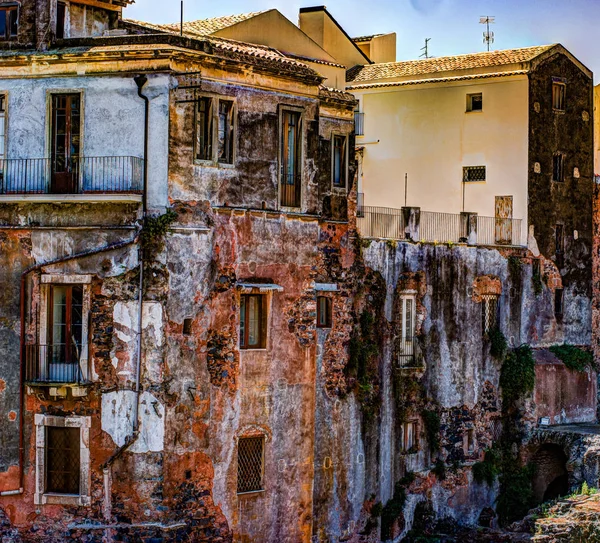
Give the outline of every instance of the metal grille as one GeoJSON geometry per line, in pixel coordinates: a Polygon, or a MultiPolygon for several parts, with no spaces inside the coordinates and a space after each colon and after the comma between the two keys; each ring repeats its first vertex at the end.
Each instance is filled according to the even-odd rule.
{"type": "Polygon", "coordinates": [[[501,418],[495,418],[491,420],[491,425],[490,429],[493,442],[499,441],[502,436],[503,427],[501,418]]]}
{"type": "Polygon", "coordinates": [[[80,472],[80,428],[46,427],[46,492],[66,494],[79,494],[80,472]]]}
{"type": "Polygon", "coordinates": [[[463,167],[463,180],[466,182],[480,182],[486,180],[486,166],[469,166],[467,167],[463,167]]]}
{"type": "Polygon", "coordinates": [[[482,325],[484,334],[488,334],[491,330],[495,328],[497,324],[498,295],[482,295],[482,325]]]}
{"type": "Polygon", "coordinates": [[[263,469],[264,447],[264,437],[249,437],[247,438],[240,438],[238,444],[238,493],[242,493],[263,490],[263,469]]]}

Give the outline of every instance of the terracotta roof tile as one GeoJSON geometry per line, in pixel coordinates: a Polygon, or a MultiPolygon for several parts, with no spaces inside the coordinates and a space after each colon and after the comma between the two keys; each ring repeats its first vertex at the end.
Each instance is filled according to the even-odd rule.
{"type": "Polygon", "coordinates": [[[380,34],[375,34],[373,35],[356,37],[352,38],[352,41],[356,43],[359,42],[366,42],[370,41],[374,38],[382,35],[384,34],[378,33],[380,34]]]}
{"type": "Polygon", "coordinates": [[[357,83],[385,79],[425,75],[460,70],[469,70],[529,62],[555,45],[546,45],[523,48],[453,56],[439,57],[427,59],[374,64],[354,67],[347,74],[347,81],[357,83]]]}

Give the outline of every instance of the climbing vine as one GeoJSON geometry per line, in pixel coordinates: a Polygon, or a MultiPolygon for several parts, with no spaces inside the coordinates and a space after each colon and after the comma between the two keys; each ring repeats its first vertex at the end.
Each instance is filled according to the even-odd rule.
{"type": "Polygon", "coordinates": [[[522,345],[507,354],[502,365],[500,377],[500,386],[502,389],[503,404],[508,405],[512,405],[527,394],[533,391],[535,380],[535,362],[530,345],[522,345]]]}
{"type": "Polygon", "coordinates": [[[589,369],[596,370],[596,366],[592,353],[575,346],[567,344],[551,346],[549,350],[559,358],[568,369],[579,372],[583,372],[589,369]]]}
{"type": "Polygon", "coordinates": [[[508,343],[505,336],[497,325],[496,327],[489,331],[488,336],[490,343],[490,354],[495,358],[499,360],[503,360],[506,353],[508,347],[508,343]]]}

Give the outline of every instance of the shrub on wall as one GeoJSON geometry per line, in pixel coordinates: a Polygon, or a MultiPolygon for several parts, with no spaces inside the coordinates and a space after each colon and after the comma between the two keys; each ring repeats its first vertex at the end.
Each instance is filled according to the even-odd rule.
{"type": "Polygon", "coordinates": [[[500,380],[500,386],[502,389],[503,404],[511,405],[533,391],[535,380],[535,362],[530,345],[521,345],[521,346],[509,352],[504,361],[501,369],[500,380]]]}
{"type": "Polygon", "coordinates": [[[573,345],[564,344],[550,347],[550,351],[561,360],[566,367],[571,370],[581,372],[591,369],[596,370],[596,365],[594,361],[593,354],[573,345]]]}

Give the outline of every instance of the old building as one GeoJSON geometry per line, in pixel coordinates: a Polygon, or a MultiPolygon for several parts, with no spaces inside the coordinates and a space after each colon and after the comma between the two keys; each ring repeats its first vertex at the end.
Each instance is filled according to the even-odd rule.
{"type": "MultiPolygon", "coordinates": [[[[589,75],[559,46],[525,76],[531,89],[545,85],[548,74],[567,79],[566,112],[555,114],[539,88],[539,125],[531,120],[523,221],[531,230],[529,246],[503,238],[485,244],[477,207],[445,210],[470,230],[460,239],[423,236],[426,203],[384,201],[403,210],[372,224],[367,206],[357,206],[357,182],[385,188],[383,181],[366,174],[370,149],[370,132],[355,143],[355,120],[375,129],[362,91],[360,112],[345,79],[394,59],[394,34],[351,39],[324,7],[302,8],[297,27],[275,10],[176,24],[155,25],[121,19],[126,0],[39,0],[22,4],[0,2],[0,15],[8,22],[0,54],[0,402],[0,532],[9,541],[130,541],[359,542],[396,539],[425,518],[450,518],[463,525],[494,524],[496,500],[511,494],[505,479],[479,480],[486,450],[497,448],[544,467],[530,484],[533,502],[585,481],[598,483],[597,460],[584,437],[567,440],[555,425],[595,420],[597,379],[585,351],[591,344],[592,183],[590,102],[583,103],[589,75]],[[554,160],[546,139],[566,154],[563,181],[553,181],[533,163],[554,160]],[[511,359],[526,368],[524,392],[506,374],[511,359]],[[579,371],[565,367],[564,342],[579,371]],[[572,146],[564,137],[563,121],[569,123],[572,146]]],[[[502,218],[498,228],[512,233],[514,219],[502,218]]]]}

